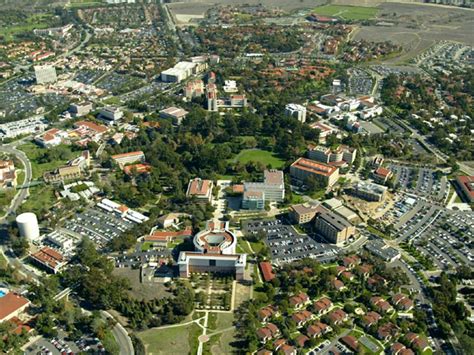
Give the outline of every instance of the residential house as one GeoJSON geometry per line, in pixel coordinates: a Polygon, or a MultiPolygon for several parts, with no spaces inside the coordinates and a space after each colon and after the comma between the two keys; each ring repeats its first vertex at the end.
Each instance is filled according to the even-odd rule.
{"type": "Polygon", "coordinates": [[[412,309],[414,305],[413,301],[405,295],[399,293],[392,296],[392,297],[391,301],[395,308],[400,309],[398,310],[408,311],[412,309]]]}
{"type": "Polygon", "coordinates": [[[347,256],[343,258],[343,265],[347,268],[353,268],[360,263],[360,261],[359,257],[355,256],[347,256]]]}
{"type": "Polygon", "coordinates": [[[299,309],[308,304],[310,300],[308,295],[307,294],[302,292],[302,293],[299,294],[291,297],[289,300],[289,302],[290,306],[296,309],[299,309]]]}
{"type": "Polygon", "coordinates": [[[304,310],[293,314],[292,316],[293,322],[294,320],[298,328],[303,326],[306,323],[313,318],[313,314],[310,312],[306,310],[304,310]]]}
{"type": "Polygon", "coordinates": [[[410,332],[405,335],[406,339],[411,346],[417,350],[421,352],[425,352],[426,351],[430,348],[426,338],[423,337],[415,333],[411,332],[410,332]]]}
{"type": "Polygon", "coordinates": [[[348,320],[348,315],[341,309],[336,309],[328,314],[328,317],[331,323],[331,324],[338,325],[348,320]]]}
{"type": "Polygon", "coordinates": [[[333,305],[333,304],[329,298],[325,297],[324,297],[320,299],[313,304],[313,307],[316,313],[320,316],[328,312],[328,311],[333,305]]]}
{"type": "Polygon", "coordinates": [[[257,330],[257,335],[261,342],[265,343],[269,340],[279,336],[280,332],[278,328],[275,324],[271,323],[269,323],[265,325],[267,326],[261,328],[257,330]]]}
{"type": "Polygon", "coordinates": [[[333,329],[326,324],[321,322],[317,322],[317,323],[311,325],[307,327],[307,329],[306,333],[309,337],[314,338],[319,337],[331,331],[333,329]]]}
{"type": "Polygon", "coordinates": [[[309,338],[305,335],[301,334],[295,339],[297,345],[301,348],[303,348],[305,345],[308,340],[309,342],[309,338]]]}
{"type": "Polygon", "coordinates": [[[388,313],[393,311],[393,307],[385,300],[382,298],[378,296],[373,296],[375,297],[371,297],[370,302],[371,305],[377,310],[382,313],[388,313]]]}
{"type": "Polygon", "coordinates": [[[358,353],[358,346],[359,344],[357,338],[353,337],[355,336],[348,335],[341,338],[340,341],[345,345],[351,350],[357,353],[358,353]]]}
{"type": "Polygon", "coordinates": [[[365,328],[368,328],[378,323],[378,321],[382,318],[380,314],[376,312],[372,311],[370,311],[362,317],[362,323],[365,328]]]}
{"type": "Polygon", "coordinates": [[[332,288],[338,291],[343,290],[345,286],[344,283],[336,278],[334,278],[331,280],[331,284],[332,288]]]}
{"type": "Polygon", "coordinates": [[[258,311],[258,315],[259,319],[263,322],[268,322],[275,314],[276,316],[277,311],[276,307],[270,305],[261,309],[258,311]]]}
{"type": "Polygon", "coordinates": [[[398,336],[399,332],[399,331],[398,327],[394,324],[390,322],[380,326],[377,330],[377,335],[378,339],[386,341],[388,341],[398,336]]]}

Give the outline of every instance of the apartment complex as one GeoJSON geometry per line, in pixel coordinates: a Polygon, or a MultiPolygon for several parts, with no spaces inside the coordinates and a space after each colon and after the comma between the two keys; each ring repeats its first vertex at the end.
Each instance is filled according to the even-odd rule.
{"type": "Polygon", "coordinates": [[[338,214],[323,207],[322,206],[316,215],[315,220],[315,225],[316,231],[328,240],[329,242],[337,244],[341,244],[347,241],[350,237],[355,235],[356,230],[354,226],[345,218],[338,214]]]}
{"type": "Polygon", "coordinates": [[[313,177],[322,181],[323,181],[326,187],[330,187],[334,185],[337,181],[339,177],[339,168],[322,163],[312,160],[304,158],[298,158],[290,167],[290,172],[292,179],[296,180],[299,184],[304,184],[308,178],[313,177]]]}
{"type": "Polygon", "coordinates": [[[194,197],[200,201],[207,202],[211,202],[212,200],[213,181],[209,180],[203,180],[199,178],[194,179],[189,181],[188,188],[186,194],[187,197],[190,198],[194,197]]]}
{"type": "Polygon", "coordinates": [[[331,165],[342,166],[347,164],[351,164],[355,161],[357,150],[354,148],[349,147],[345,145],[341,145],[334,149],[322,146],[317,146],[313,149],[309,151],[308,155],[310,159],[325,163],[331,165]]]}

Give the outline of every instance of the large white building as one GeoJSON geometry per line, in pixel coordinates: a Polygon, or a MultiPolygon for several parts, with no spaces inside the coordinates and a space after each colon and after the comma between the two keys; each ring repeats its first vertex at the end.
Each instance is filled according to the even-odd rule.
{"type": "Polygon", "coordinates": [[[194,272],[201,273],[206,272],[234,274],[237,280],[243,280],[246,262],[246,254],[236,254],[237,237],[228,229],[228,222],[223,222],[215,220],[207,223],[206,229],[196,234],[193,240],[194,246],[196,251],[192,252],[187,251],[179,253],[178,264],[180,277],[187,277],[194,272]]]}
{"type": "Polygon", "coordinates": [[[34,66],[35,76],[37,84],[41,85],[44,84],[53,83],[57,81],[57,77],[56,70],[53,66],[49,65],[37,65],[39,66],[34,66]]]}
{"type": "Polygon", "coordinates": [[[114,124],[116,121],[120,120],[123,116],[123,112],[120,108],[109,106],[106,107],[100,110],[100,117],[110,124],[114,124]]]}
{"type": "Polygon", "coordinates": [[[357,150],[354,148],[349,147],[345,145],[341,145],[334,149],[322,146],[317,146],[313,149],[308,152],[308,155],[310,159],[322,162],[331,165],[343,166],[346,163],[351,164],[355,161],[357,150]]]}
{"type": "Polygon", "coordinates": [[[33,117],[17,121],[1,124],[0,125],[0,138],[14,138],[21,135],[32,134],[36,134],[41,132],[45,130],[48,125],[46,121],[42,115],[33,117]]]}
{"type": "Polygon", "coordinates": [[[304,106],[297,104],[287,104],[285,107],[285,114],[289,116],[297,118],[299,122],[306,122],[306,114],[307,110],[304,106]]]}
{"type": "Polygon", "coordinates": [[[186,61],[182,61],[177,63],[173,68],[168,69],[161,72],[161,80],[164,82],[174,82],[178,83],[188,78],[193,75],[201,72],[207,68],[207,63],[190,62],[186,61]]]}
{"type": "Polygon", "coordinates": [[[277,170],[264,170],[264,182],[244,182],[244,191],[261,192],[264,194],[264,200],[272,202],[283,202],[285,195],[285,189],[284,176],[283,171],[277,170]]]}

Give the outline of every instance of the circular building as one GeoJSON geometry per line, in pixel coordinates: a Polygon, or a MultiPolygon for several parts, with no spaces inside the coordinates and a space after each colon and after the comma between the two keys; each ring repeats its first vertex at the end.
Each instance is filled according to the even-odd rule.
{"type": "Polygon", "coordinates": [[[228,255],[231,254],[235,254],[237,239],[235,235],[227,229],[227,225],[225,223],[212,221],[208,223],[208,228],[196,234],[193,241],[196,251],[203,253],[224,254],[228,255]]]}
{"type": "Polygon", "coordinates": [[[16,216],[16,222],[18,226],[21,237],[25,237],[30,241],[36,241],[40,236],[40,232],[36,215],[33,213],[24,213],[16,216]]]}

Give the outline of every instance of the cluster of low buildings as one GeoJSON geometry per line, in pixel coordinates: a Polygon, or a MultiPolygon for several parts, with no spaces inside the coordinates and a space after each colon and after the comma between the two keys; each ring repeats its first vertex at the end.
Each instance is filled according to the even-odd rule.
{"type": "Polygon", "coordinates": [[[0,189],[2,189],[10,187],[15,187],[17,182],[17,179],[15,166],[13,160],[0,160],[0,189]]]}
{"type": "Polygon", "coordinates": [[[14,138],[23,135],[36,134],[43,131],[48,127],[48,123],[43,116],[36,116],[17,121],[0,124],[0,139],[7,138],[14,138]]]}

